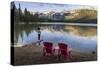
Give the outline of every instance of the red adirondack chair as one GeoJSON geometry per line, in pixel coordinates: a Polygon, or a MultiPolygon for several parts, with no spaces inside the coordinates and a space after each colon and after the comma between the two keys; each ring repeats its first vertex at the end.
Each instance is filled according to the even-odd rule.
{"type": "Polygon", "coordinates": [[[53,55],[53,44],[49,42],[44,42],[43,45],[44,43],[43,52],[43,56],[45,56],[49,55],[49,56],[53,55]]]}
{"type": "Polygon", "coordinates": [[[70,58],[71,54],[71,51],[68,50],[68,45],[63,43],[60,43],[58,44],[59,48],[58,54],[61,56],[62,56],[66,59],[70,58]]]}

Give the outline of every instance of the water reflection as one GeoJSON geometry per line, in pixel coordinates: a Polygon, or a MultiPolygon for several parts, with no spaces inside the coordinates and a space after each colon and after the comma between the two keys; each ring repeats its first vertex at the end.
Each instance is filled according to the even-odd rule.
{"type": "Polygon", "coordinates": [[[36,30],[37,27],[40,27],[41,29],[41,35],[40,39],[44,41],[41,42],[41,45],[43,45],[43,42],[47,41],[48,42],[52,42],[54,45],[55,46],[60,42],[66,43],[70,45],[69,46],[74,48],[75,49],[85,51],[84,48],[87,50],[90,50],[91,47],[93,50],[96,50],[97,40],[97,32],[96,27],[88,26],[73,26],[69,25],[71,26],[67,25],[29,25],[29,28],[28,25],[22,25],[18,27],[20,28],[19,31],[17,27],[16,30],[18,31],[15,31],[16,35],[15,34],[16,40],[15,42],[20,43],[22,43],[22,45],[27,45],[25,44],[30,45],[32,43],[34,43],[38,41],[38,34],[36,30]],[[89,46],[89,48],[87,47],[85,46],[89,46]]]}

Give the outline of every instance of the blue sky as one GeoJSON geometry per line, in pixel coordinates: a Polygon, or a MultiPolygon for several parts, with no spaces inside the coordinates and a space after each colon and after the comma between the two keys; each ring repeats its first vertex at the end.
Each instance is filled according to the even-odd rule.
{"type": "Polygon", "coordinates": [[[23,11],[26,7],[29,11],[34,12],[46,12],[44,11],[48,12],[46,11],[52,11],[59,12],[65,10],[69,10],[81,8],[89,8],[94,6],[79,5],[63,4],[56,4],[44,3],[30,2],[29,2],[15,1],[15,4],[18,9],[19,5],[20,2],[21,8],[23,11]]]}

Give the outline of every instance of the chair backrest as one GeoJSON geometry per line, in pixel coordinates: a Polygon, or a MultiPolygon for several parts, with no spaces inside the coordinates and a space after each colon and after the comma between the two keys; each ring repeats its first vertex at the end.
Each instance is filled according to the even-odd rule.
{"type": "Polygon", "coordinates": [[[64,43],[59,43],[58,45],[59,47],[60,52],[61,50],[61,54],[67,54],[68,49],[68,45],[64,43]]]}
{"type": "Polygon", "coordinates": [[[64,43],[59,43],[58,45],[60,49],[67,49],[68,47],[68,45],[64,43]]]}
{"type": "Polygon", "coordinates": [[[53,45],[51,42],[44,42],[43,45],[44,43],[44,47],[47,53],[52,53],[52,49],[53,45]]]}

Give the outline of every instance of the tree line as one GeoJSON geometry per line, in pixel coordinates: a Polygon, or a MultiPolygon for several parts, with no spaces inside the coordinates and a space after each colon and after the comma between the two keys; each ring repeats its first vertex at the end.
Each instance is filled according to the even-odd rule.
{"type": "Polygon", "coordinates": [[[89,9],[91,10],[87,9],[80,9],[71,14],[72,13],[66,13],[68,14],[67,16],[65,12],[64,17],[65,18],[58,20],[51,19],[47,17],[43,18],[44,17],[40,18],[40,13],[36,12],[33,14],[29,11],[26,9],[28,8],[26,8],[22,10],[21,7],[20,3],[19,2],[18,9],[13,1],[12,3],[11,1],[11,14],[15,14],[10,16],[13,17],[14,21],[14,23],[19,23],[23,22],[26,23],[30,22],[34,23],[41,22],[63,22],[68,23],[72,22],[83,23],[97,23],[97,11],[95,10],[89,9]]]}
{"type": "Polygon", "coordinates": [[[38,13],[35,13],[34,15],[29,11],[28,11],[26,7],[24,10],[25,11],[22,11],[20,3],[19,2],[19,7],[17,9],[14,2],[11,2],[11,12],[13,15],[14,19],[14,23],[24,22],[28,23],[29,22],[38,21],[39,20],[38,17],[38,13]]]}

